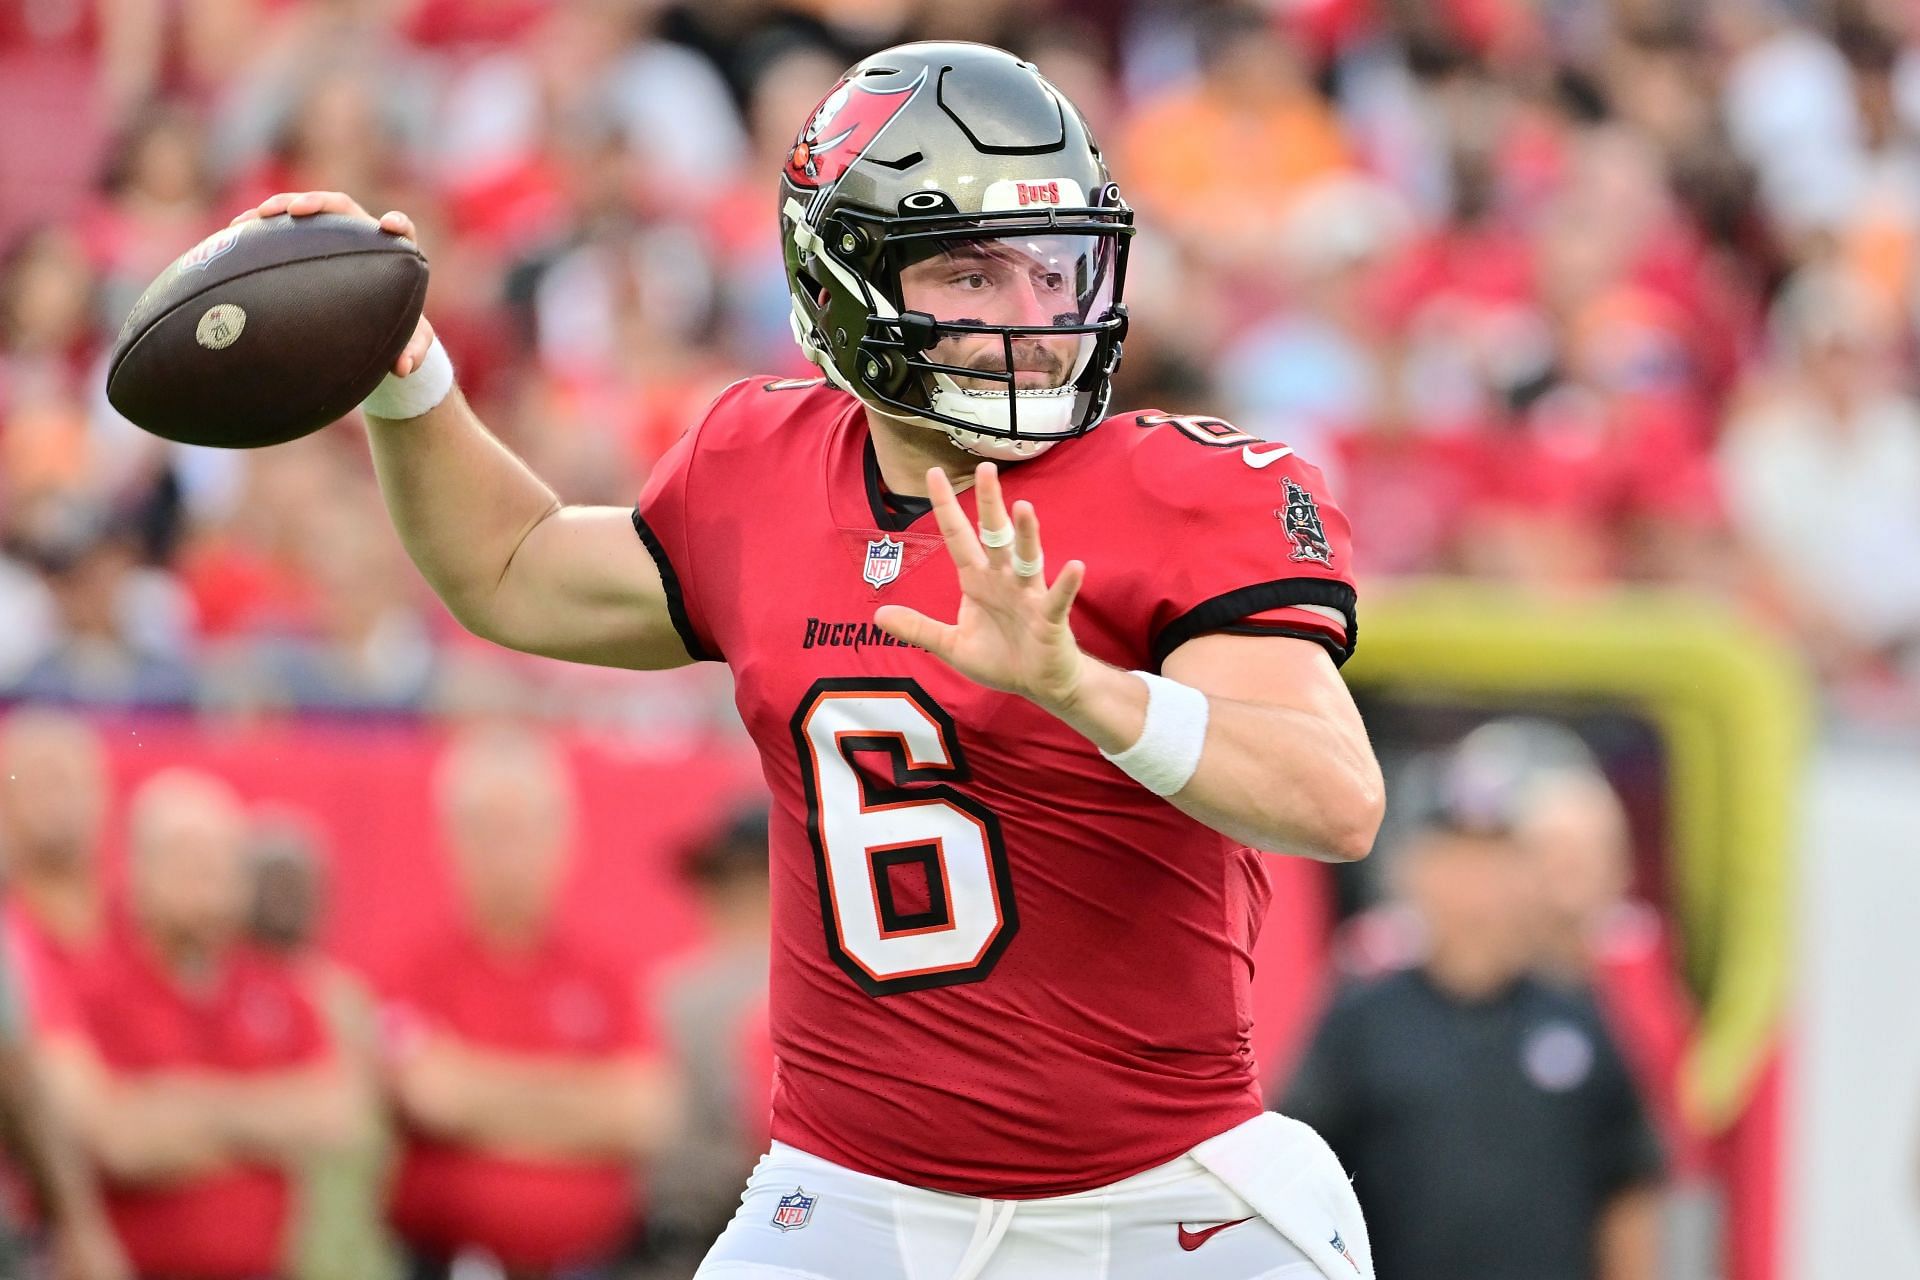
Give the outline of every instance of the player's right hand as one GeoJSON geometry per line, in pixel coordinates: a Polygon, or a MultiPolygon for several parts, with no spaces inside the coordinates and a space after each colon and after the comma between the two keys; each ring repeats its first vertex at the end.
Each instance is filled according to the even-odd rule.
{"type": "MultiPolygon", "coordinates": [[[[255,207],[234,217],[229,225],[234,226],[253,219],[287,214],[296,218],[322,213],[340,214],[374,221],[387,233],[419,241],[414,225],[407,215],[398,211],[389,211],[377,219],[348,195],[338,192],[309,191],[305,192],[275,194],[255,207]]],[[[426,355],[434,336],[432,326],[423,313],[409,342],[393,366],[393,374],[406,377],[426,355]]]]}

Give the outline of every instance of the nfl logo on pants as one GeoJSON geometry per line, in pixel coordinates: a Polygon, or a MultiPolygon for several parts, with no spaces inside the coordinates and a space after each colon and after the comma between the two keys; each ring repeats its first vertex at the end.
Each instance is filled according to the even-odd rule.
{"type": "Polygon", "coordinates": [[[796,1186],[795,1191],[781,1198],[772,1217],[772,1225],[783,1231],[799,1229],[808,1224],[818,1197],[806,1194],[803,1188],[796,1186]]]}

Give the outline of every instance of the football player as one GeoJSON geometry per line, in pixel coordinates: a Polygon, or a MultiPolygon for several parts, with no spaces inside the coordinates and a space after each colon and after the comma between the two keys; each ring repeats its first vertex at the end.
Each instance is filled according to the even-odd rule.
{"type": "MultiPolygon", "coordinates": [[[[568,506],[488,433],[456,392],[451,365],[425,321],[366,410],[379,479],[403,543],[454,614],[474,632],[515,650],[642,670],[724,660],[771,789],[773,1143],[699,1275],[706,1280],[1361,1277],[1372,1274],[1357,1203],[1337,1163],[1311,1130],[1263,1111],[1249,1040],[1250,953],[1271,887],[1259,850],[1344,862],[1366,855],[1382,815],[1382,776],[1338,668],[1356,639],[1348,528],[1314,467],[1217,419],[1106,411],[1127,325],[1123,296],[1132,217],[1078,111],[1030,65],[984,45],[924,42],[883,51],[851,68],[804,124],[780,177],[779,214],[796,338],[823,378],[736,382],[656,467],[634,510],[568,506]]],[[[364,212],[344,194],[277,195],[246,215],[364,212]]],[[[379,224],[411,236],[409,219],[391,212],[379,224]]]]}

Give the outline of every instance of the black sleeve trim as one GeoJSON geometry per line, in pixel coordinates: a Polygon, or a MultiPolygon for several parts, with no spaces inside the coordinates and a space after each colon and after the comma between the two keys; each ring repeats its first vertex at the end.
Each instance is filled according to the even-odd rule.
{"type": "Polygon", "coordinates": [[[632,523],[638,536],[656,563],[662,579],[670,621],[688,653],[696,661],[724,661],[722,656],[710,650],[701,640],[694,628],[686,609],[680,581],[660,540],[644,519],[637,505],[632,511],[632,523]]]}
{"type": "Polygon", "coordinates": [[[1346,583],[1320,578],[1290,578],[1251,585],[1206,600],[1172,621],[1155,636],[1150,649],[1152,668],[1157,671],[1167,657],[1186,642],[1202,634],[1223,631],[1292,634],[1324,644],[1338,667],[1350,657],[1357,641],[1356,592],[1346,583]],[[1346,622],[1345,645],[1336,645],[1330,637],[1245,622],[1252,615],[1303,604],[1332,608],[1343,614],[1346,622]]]}
{"type": "Polygon", "coordinates": [[[1317,643],[1326,649],[1337,667],[1344,662],[1350,651],[1344,648],[1330,635],[1300,627],[1292,627],[1281,624],[1261,624],[1251,622],[1214,628],[1212,633],[1286,637],[1317,643]]]}

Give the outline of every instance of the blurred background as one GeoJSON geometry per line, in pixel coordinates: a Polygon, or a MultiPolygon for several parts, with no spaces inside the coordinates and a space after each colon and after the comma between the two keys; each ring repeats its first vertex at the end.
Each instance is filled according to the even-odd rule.
{"type": "MultiPolygon", "coordinates": [[[[689,1276],[765,1140],[765,861],[756,770],[718,666],[636,676],[517,657],[464,636],[425,588],[390,532],[356,421],[274,450],[232,454],[168,445],[121,421],[104,401],[102,359],[132,301],[172,258],[271,192],[323,188],[412,214],[434,267],[428,309],[481,416],[570,501],[630,504],[655,461],[730,380],[810,374],[791,342],[774,215],[775,174],[799,126],[849,62],[904,38],[981,39],[1030,57],[1086,114],[1139,221],[1116,407],[1223,416],[1322,465],[1355,530],[1363,635],[1349,674],[1390,774],[1389,822],[1375,857],[1348,869],[1276,861],[1282,890],[1260,944],[1261,1062],[1279,1106],[1319,1052],[1329,994],[1439,961],[1453,936],[1512,939],[1503,959],[1593,1003],[1664,1154],[1628,1179],[1657,1201],[1659,1269],[1673,1279],[1920,1275],[1920,928],[1920,378],[1920,9],[1899,0],[702,0],[0,0],[0,838],[10,950],[57,1103],[103,1178],[120,1243],[148,1276],[689,1276]],[[1505,851],[1486,867],[1434,837],[1465,834],[1505,851]]],[[[1558,1042],[1513,1048],[1539,1089],[1573,1088],[1600,1054],[1558,1042]]],[[[1545,1167],[1594,1160],[1579,1143],[1533,1152],[1545,1167]]],[[[10,1214],[25,1258],[36,1211],[23,1193],[10,1214]]]]}

